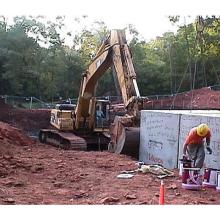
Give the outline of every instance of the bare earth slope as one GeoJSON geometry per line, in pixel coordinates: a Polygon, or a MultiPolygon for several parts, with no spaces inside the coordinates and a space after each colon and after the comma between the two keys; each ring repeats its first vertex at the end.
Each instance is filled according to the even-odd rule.
{"type": "MultiPolygon", "coordinates": [[[[14,117],[10,116],[9,121],[5,116],[4,121],[0,123],[0,204],[158,204],[160,181],[152,174],[136,173],[132,179],[118,179],[117,176],[122,170],[132,170],[137,169],[136,161],[129,157],[124,155],[119,155],[106,152],[65,151],[47,145],[43,145],[27,136],[24,132],[25,128],[32,127],[36,128],[46,126],[44,120],[48,120],[48,114],[42,113],[39,120],[39,111],[24,111],[13,109],[14,115],[19,117],[14,117]],[[24,120],[31,115],[32,120],[24,120]],[[12,124],[17,126],[13,128],[12,124]]],[[[220,204],[220,195],[213,189],[204,189],[200,191],[188,191],[181,188],[181,181],[176,170],[177,177],[165,178],[165,204],[220,204]]],[[[0,115],[6,115],[12,110],[10,106],[3,106],[3,103],[0,108],[0,115]]]]}

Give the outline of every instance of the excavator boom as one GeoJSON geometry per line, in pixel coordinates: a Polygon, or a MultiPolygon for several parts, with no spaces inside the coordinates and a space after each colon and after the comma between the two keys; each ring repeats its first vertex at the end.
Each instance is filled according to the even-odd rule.
{"type": "MultiPolygon", "coordinates": [[[[109,37],[104,41],[96,55],[82,77],[78,99],[76,107],[72,115],[73,127],[72,132],[84,138],[89,134],[93,135],[96,134],[98,138],[110,130],[111,140],[109,146],[109,150],[118,153],[123,153],[130,152],[133,156],[137,156],[136,152],[139,147],[139,122],[140,110],[143,109],[143,105],[146,100],[146,98],[141,97],[139,91],[136,80],[136,75],[133,64],[131,52],[127,43],[124,30],[112,30],[109,37]],[[104,118],[109,122],[109,106],[106,100],[97,100],[95,96],[96,88],[99,80],[109,68],[113,69],[115,73],[120,91],[127,114],[123,116],[115,118],[114,123],[110,126],[102,121],[102,126],[99,126],[96,120],[98,111],[104,110],[104,118]],[[132,149],[126,151],[126,142],[132,143],[132,149]],[[126,133],[130,131],[128,136],[126,133]]],[[[67,136],[59,134],[63,142],[67,136]]],[[[65,120],[60,120],[59,129],[65,120]]],[[[56,117],[53,122],[56,123],[56,117]]],[[[58,115],[62,115],[59,112],[58,115]]],[[[86,140],[88,143],[88,138],[86,140]]]]}
{"type": "Polygon", "coordinates": [[[96,56],[86,71],[83,75],[83,79],[81,85],[79,97],[75,113],[76,114],[75,127],[77,129],[88,123],[88,129],[94,129],[94,121],[93,121],[95,112],[94,109],[96,99],[95,98],[95,89],[98,81],[108,68],[112,67],[115,73],[120,90],[124,105],[127,111],[127,115],[119,117],[115,117],[114,123],[110,125],[110,133],[111,139],[108,148],[112,152],[128,154],[138,158],[139,143],[140,110],[144,108],[144,104],[148,99],[145,97],[141,97],[137,84],[136,75],[133,64],[131,52],[127,43],[124,30],[112,30],[110,35],[102,45],[96,56]]]}
{"type": "Polygon", "coordinates": [[[114,71],[116,74],[124,105],[128,110],[130,115],[136,114],[132,111],[139,111],[135,108],[135,102],[140,102],[141,99],[139,91],[136,80],[136,75],[133,64],[132,59],[131,53],[126,40],[124,30],[112,30],[110,35],[102,45],[96,56],[84,74],[81,83],[80,91],[77,106],[75,112],[76,116],[75,125],[76,130],[80,127],[80,123],[86,118],[90,125],[89,128],[92,129],[93,122],[91,122],[91,118],[94,114],[93,107],[92,103],[94,102],[96,85],[98,81],[106,71],[110,67],[114,68],[114,71]]]}

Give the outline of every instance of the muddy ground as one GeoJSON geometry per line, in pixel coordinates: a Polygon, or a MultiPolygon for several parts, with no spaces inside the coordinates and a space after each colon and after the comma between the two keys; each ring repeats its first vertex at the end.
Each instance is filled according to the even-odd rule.
{"type": "MultiPolygon", "coordinates": [[[[160,180],[154,174],[145,174],[138,172],[130,179],[118,179],[117,176],[121,171],[137,169],[136,160],[128,156],[115,154],[107,152],[91,152],[64,150],[58,149],[52,146],[40,144],[37,140],[29,137],[26,132],[30,129],[36,131],[40,128],[48,128],[49,114],[48,110],[24,110],[14,109],[1,102],[0,107],[0,191],[0,204],[104,204],[158,204],[159,196],[160,180]]],[[[178,171],[174,169],[175,177],[164,178],[165,186],[165,204],[220,204],[220,194],[216,193],[215,189],[209,189],[205,188],[200,191],[193,191],[182,189],[181,184],[181,180],[178,175],[178,171]]]]}

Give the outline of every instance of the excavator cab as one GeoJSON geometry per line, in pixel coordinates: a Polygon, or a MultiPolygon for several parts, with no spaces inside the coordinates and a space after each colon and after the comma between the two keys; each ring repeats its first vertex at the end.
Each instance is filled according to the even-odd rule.
{"type": "Polygon", "coordinates": [[[107,131],[109,130],[110,122],[110,105],[109,100],[101,99],[96,101],[96,111],[94,117],[95,115],[95,126],[94,131],[96,132],[107,131]]]}

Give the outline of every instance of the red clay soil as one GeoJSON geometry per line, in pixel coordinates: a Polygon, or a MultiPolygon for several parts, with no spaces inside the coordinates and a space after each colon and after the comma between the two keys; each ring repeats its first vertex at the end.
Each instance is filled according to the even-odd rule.
{"type": "Polygon", "coordinates": [[[35,131],[39,131],[39,129],[47,128],[50,127],[50,122],[49,124],[50,118],[50,109],[35,109],[31,110],[25,109],[21,109],[13,108],[13,107],[9,105],[4,103],[4,101],[0,99],[0,121],[8,123],[11,125],[15,126],[25,131],[30,131],[28,132],[35,131]]]}
{"type": "Polygon", "coordinates": [[[220,109],[220,91],[211,90],[211,88],[209,87],[205,87],[203,88],[194,90],[189,92],[183,93],[173,97],[161,99],[159,100],[151,100],[151,102],[147,103],[146,106],[150,108],[156,108],[171,107],[172,105],[178,108],[185,109],[183,108],[190,109],[188,108],[203,109],[220,109]]]}
{"type": "Polygon", "coordinates": [[[13,127],[12,127],[8,124],[4,123],[0,121],[0,141],[2,138],[2,140],[6,139],[8,143],[10,143],[18,145],[30,145],[34,143],[34,140],[29,137],[28,137],[22,132],[23,131],[17,128],[13,127]]]}
{"type": "MultiPolygon", "coordinates": [[[[213,90],[209,87],[203,87],[205,88],[198,89],[180,94],[177,95],[172,97],[156,99],[151,99],[148,101],[144,103],[144,109],[171,109],[175,108],[176,109],[220,109],[220,91],[217,91],[213,90]]],[[[116,113],[122,114],[126,112],[123,103],[118,103],[120,104],[115,104],[111,106],[112,108],[113,115],[118,114],[116,113]]]]}
{"type": "MultiPolygon", "coordinates": [[[[0,204],[158,204],[159,196],[160,180],[155,175],[151,174],[136,173],[131,179],[118,179],[117,176],[121,171],[137,169],[136,161],[132,157],[106,152],[92,152],[64,150],[59,149],[52,146],[40,144],[38,141],[32,139],[25,134],[26,129],[35,129],[47,127],[49,123],[48,112],[41,110],[18,110],[1,103],[0,108],[0,120],[6,123],[0,121],[0,204]]],[[[200,191],[193,191],[182,189],[181,184],[181,180],[178,175],[178,171],[174,170],[177,176],[164,179],[165,185],[165,204],[220,204],[220,196],[215,189],[203,189],[200,191]]]]}
{"type": "MultiPolygon", "coordinates": [[[[158,204],[160,181],[157,177],[151,174],[136,173],[132,179],[118,179],[117,176],[121,171],[137,169],[136,161],[128,156],[115,154],[107,152],[95,152],[73,151],[62,150],[51,146],[41,144],[28,137],[20,130],[5,123],[0,123],[0,189],[0,204],[158,204]]],[[[192,191],[181,189],[181,181],[175,169],[176,177],[165,178],[165,204],[220,204],[220,195],[213,189],[204,189],[200,191],[192,191]]]]}

